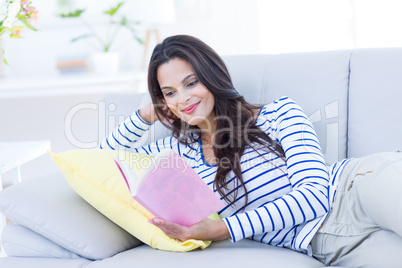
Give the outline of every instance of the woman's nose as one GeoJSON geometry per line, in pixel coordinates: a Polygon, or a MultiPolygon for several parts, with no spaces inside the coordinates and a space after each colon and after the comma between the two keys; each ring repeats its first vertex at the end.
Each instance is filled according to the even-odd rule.
{"type": "Polygon", "coordinates": [[[183,104],[188,102],[191,97],[191,94],[183,92],[182,91],[179,95],[179,103],[183,103],[183,104]]]}

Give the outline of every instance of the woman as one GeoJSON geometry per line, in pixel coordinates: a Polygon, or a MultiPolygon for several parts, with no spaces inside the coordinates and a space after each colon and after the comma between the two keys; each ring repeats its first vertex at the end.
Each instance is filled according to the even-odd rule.
{"type": "MultiPolygon", "coordinates": [[[[337,254],[340,249],[329,249],[327,253],[323,252],[323,243],[317,240],[327,233],[341,231],[342,235],[354,235],[362,239],[379,228],[362,207],[359,215],[367,215],[367,223],[356,232],[348,233],[339,219],[348,218],[351,212],[344,211],[344,202],[358,202],[361,194],[354,185],[361,183],[351,174],[362,172],[367,175],[366,161],[346,159],[327,169],[316,134],[309,119],[298,105],[286,96],[264,106],[251,105],[234,89],[228,70],[220,57],[208,46],[200,40],[190,36],[179,35],[167,38],[153,50],[148,72],[148,84],[152,102],[137,111],[115,130],[101,144],[101,148],[116,149],[121,146],[129,149],[157,119],[173,131],[172,136],[134,150],[142,153],[155,154],[164,148],[173,148],[197,172],[204,181],[227,204],[219,213],[221,221],[204,220],[190,227],[181,226],[158,218],[151,221],[169,236],[184,241],[188,239],[219,240],[230,239],[234,242],[246,238],[311,254],[327,264],[337,264],[343,261],[342,254],[337,254]],[[344,196],[353,189],[355,194],[333,202],[338,185],[341,190],[336,196],[344,196]],[[327,216],[332,205],[332,212],[327,216]]],[[[402,154],[387,154],[383,156],[398,160],[401,167],[402,154]]],[[[402,235],[402,224],[398,225],[394,231],[402,235]]],[[[360,218],[356,218],[350,225],[359,224],[360,218]]],[[[392,214],[386,221],[393,221],[392,214]]],[[[385,224],[382,228],[391,228],[385,224]]],[[[360,243],[357,238],[356,245],[360,243]]]]}

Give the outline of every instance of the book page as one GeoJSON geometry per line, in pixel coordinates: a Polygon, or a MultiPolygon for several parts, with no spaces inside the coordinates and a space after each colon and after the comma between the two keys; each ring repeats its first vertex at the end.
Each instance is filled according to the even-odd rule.
{"type": "Polygon", "coordinates": [[[133,197],[155,216],[165,220],[183,225],[190,226],[200,221],[223,208],[224,204],[216,194],[212,191],[192,168],[176,153],[172,151],[168,156],[164,157],[147,175],[139,187],[137,194],[133,197]]]}

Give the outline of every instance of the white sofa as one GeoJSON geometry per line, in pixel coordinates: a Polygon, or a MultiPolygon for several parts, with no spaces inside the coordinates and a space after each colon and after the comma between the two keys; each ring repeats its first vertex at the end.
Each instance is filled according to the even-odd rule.
{"type": "MultiPolygon", "coordinates": [[[[402,48],[378,48],[306,53],[299,53],[275,55],[241,55],[224,57],[231,73],[236,88],[250,103],[267,103],[283,95],[289,96],[301,105],[314,123],[328,164],[347,157],[357,157],[377,152],[402,149],[402,48]]],[[[185,253],[176,253],[156,250],[142,243],[117,226],[90,206],[71,189],[60,173],[44,178],[28,181],[8,188],[0,193],[0,211],[13,221],[4,230],[2,236],[2,244],[9,257],[0,259],[0,267],[8,268],[29,267],[75,268],[84,267],[92,268],[113,267],[175,267],[180,264],[192,267],[244,267],[262,264],[266,267],[324,267],[321,263],[309,256],[286,249],[273,247],[246,239],[233,244],[229,241],[215,242],[205,250],[197,250],[185,253]]],[[[127,115],[143,103],[144,94],[126,96],[120,95],[109,96],[106,102],[115,104],[117,108],[113,113],[107,113],[105,117],[127,115]]],[[[166,135],[157,123],[151,130],[149,139],[153,139],[166,135]]]]}

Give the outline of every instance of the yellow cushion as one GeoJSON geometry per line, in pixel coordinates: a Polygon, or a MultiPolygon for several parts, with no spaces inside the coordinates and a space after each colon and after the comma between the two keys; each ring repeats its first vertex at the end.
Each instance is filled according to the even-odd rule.
{"type": "MultiPolygon", "coordinates": [[[[154,248],[169,251],[189,251],[198,248],[204,249],[211,243],[210,241],[190,240],[183,242],[179,240],[168,237],[158,228],[147,221],[154,216],[150,213],[131,197],[125,182],[113,160],[118,154],[120,159],[124,159],[134,171],[140,173],[153,157],[148,155],[128,152],[96,149],[89,149],[87,150],[75,150],[58,153],[49,152],[53,160],[62,172],[73,189],[84,199],[104,215],[138,239],[154,248]]],[[[215,213],[212,219],[219,220],[219,216],[215,213]]]]}

